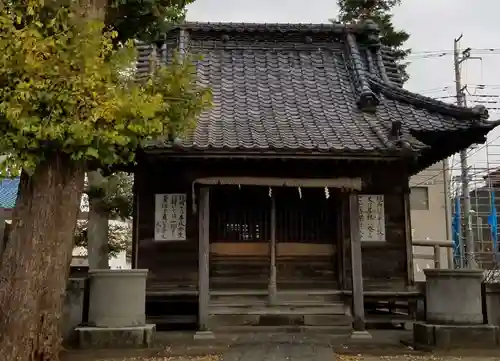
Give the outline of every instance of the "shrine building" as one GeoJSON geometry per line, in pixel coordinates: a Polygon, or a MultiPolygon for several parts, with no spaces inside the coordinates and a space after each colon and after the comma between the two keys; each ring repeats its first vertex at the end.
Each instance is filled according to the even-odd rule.
{"type": "Polygon", "coordinates": [[[140,46],[138,72],[148,72],[152,53],[166,63],[177,50],[203,55],[196,65],[199,84],[211,88],[214,105],[200,116],[195,130],[181,139],[151,142],[139,152],[135,171],[133,267],[148,269],[147,292],[147,311],[150,322],[158,324],[190,319],[197,323],[200,331],[295,328],[299,329],[318,328],[340,332],[365,331],[369,301],[398,302],[407,306],[407,317],[412,318],[414,300],[419,297],[414,280],[409,201],[409,177],[473,144],[484,143],[487,135],[498,123],[489,121],[485,107],[463,108],[426,97],[405,90],[391,51],[380,44],[379,31],[372,21],[355,25],[327,24],[322,25],[278,24],[187,23],[170,31],[161,43],[140,46]]]}

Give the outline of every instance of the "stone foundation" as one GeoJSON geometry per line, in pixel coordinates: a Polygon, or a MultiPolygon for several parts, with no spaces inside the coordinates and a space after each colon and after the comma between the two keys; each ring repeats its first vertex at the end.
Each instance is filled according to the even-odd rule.
{"type": "Polygon", "coordinates": [[[154,341],[155,325],[144,325],[144,326],[108,328],[88,327],[80,327],[75,329],[78,336],[79,348],[90,349],[115,348],[143,348],[150,347],[154,341]]]}
{"type": "Polygon", "coordinates": [[[414,343],[417,348],[430,348],[449,349],[458,348],[462,349],[469,348],[495,348],[499,347],[499,327],[490,325],[434,325],[422,323],[415,323],[413,330],[414,343]]]}

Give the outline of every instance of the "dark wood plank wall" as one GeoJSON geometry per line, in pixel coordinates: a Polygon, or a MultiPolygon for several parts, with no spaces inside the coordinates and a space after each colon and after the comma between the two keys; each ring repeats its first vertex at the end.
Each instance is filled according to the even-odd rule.
{"type": "MultiPolygon", "coordinates": [[[[192,211],[192,182],[200,177],[233,176],[302,177],[315,178],[349,176],[364,176],[365,193],[384,193],[385,201],[387,242],[367,245],[363,245],[363,270],[366,289],[376,288],[391,289],[404,287],[407,279],[403,193],[407,183],[407,178],[399,165],[368,162],[335,163],[322,161],[307,161],[307,168],[298,160],[279,160],[275,161],[253,160],[229,160],[225,161],[185,159],[181,161],[165,159],[161,161],[151,159],[141,160],[136,176],[138,197],[138,229],[137,236],[138,268],[149,268],[148,290],[154,289],[197,290],[197,263],[198,257],[197,218],[192,211]],[[153,242],[154,228],[154,193],[184,192],[188,197],[187,242],[153,242]]],[[[333,252],[341,252],[340,257],[332,256],[328,260],[333,266],[322,270],[324,274],[331,274],[335,281],[340,280],[339,288],[350,288],[349,228],[347,216],[339,222],[343,232],[338,235],[340,245],[343,239],[344,247],[335,247],[333,252]]],[[[239,253],[246,247],[249,259],[238,258],[233,260],[234,267],[244,265],[251,268],[256,254],[260,254],[260,259],[252,272],[260,275],[260,287],[267,287],[268,268],[267,264],[268,256],[266,251],[267,243],[245,242],[239,244],[239,253]]],[[[291,275],[306,272],[299,267],[283,266],[284,262],[291,264],[298,259],[302,250],[294,249],[293,242],[289,242],[289,246],[282,246],[282,252],[288,252],[288,256],[278,256],[278,278],[286,273],[283,268],[292,270],[291,275]]],[[[347,204],[347,193],[339,194],[339,207],[344,207],[344,215],[347,204]]],[[[213,271],[221,267],[214,252],[211,264],[213,271]]],[[[325,267],[327,258],[323,257],[320,267],[325,267]]],[[[323,248],[317,251],[325,253],[331,252],[323,248]]],[[[212,246],[212,251],[217,250],[217,246],[212,246]]],[[[227,245],[223,253],[228,251],[227,245]]],[[[229,267],[224,266],[227,273],[229,267]]]]}
{"type": "Polygon", "coordinates": [[[150,167],[140,168],[135,178],[136,182],[138,210],[137,255],[137,267],[149,269],[147,287],[149,291],[162,292],[166,290],[171,291],[196,291],[198,286],[198,218],[192,209],[192,195],[190,189],[190,183],[185,172],[168,164],[160,164],[150,167]],[[186,231],[187,241],[171,242],[160,242],[154,241],[154,194],[163,193],[176,193],[187,193],[187,227],[186,231]]]}
{"type": "MultiPolygon", "coordinates": [[[[404,193],[407,186],[407,181],[401,180],[395,171],[393,177],[389,174],[373,176],[370,187],[361,192],[367,194],[384,194],[386,231],[386,242],[362,242],[362,249],[364,291],[373,290],[395,289],[403,290],[407,283],[407,277],[405,223],[404,193]]],[[[345,288],[351,289],[351,275],[349,245],[349,220],[344,217],[344,246],[345,250],[346,278],[345,288]]],[[[344,202],[345,212],[347,212],[347,194],[344,202]]]]}

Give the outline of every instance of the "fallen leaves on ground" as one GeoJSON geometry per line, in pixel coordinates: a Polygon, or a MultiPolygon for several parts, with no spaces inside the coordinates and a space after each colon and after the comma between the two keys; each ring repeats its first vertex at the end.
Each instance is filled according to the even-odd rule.
{"type": "Polygon", "coordinates": [[[336,361],[399,361],[465,361],[496,361],[500,360],[500,359],[496,358],[480,357],[459,357],[447,356],[427,355],[423,356],[411,355],[381,356],[374,356],[352,355],[337,355],[336,361]]]}
{"type": "Polygon", "coordinates": [[[206,355],[204,356],[164,356],[142,357],[129,357],[123,358],[103,359],[99,359],[96,361],[220,361],[220,355],[206,355]]]}

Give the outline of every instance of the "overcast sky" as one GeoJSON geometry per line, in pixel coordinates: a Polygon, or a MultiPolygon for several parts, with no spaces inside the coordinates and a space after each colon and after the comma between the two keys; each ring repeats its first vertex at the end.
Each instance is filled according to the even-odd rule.
{"type": "MultiPolygon", "coordinates": [[[[485,105],[491,108],[500,108],[500,67],[494,64],[500,64],[500,0],[402,0],[403,4],[395,10],[395,25],[407,31],[412,35],[406,45],[415,53],[408,59],[412,62],[409,67],[410,81],[406,84],[406,88],[434,97],[444,97],[453,95],[454,89],[453,56],[451,52],[455,38],[463,34],[460,44],[462,48],[482,49],[471,52],[473,56],[480,56],[481,60],[468,60],[463,67],[463,82],[468,85],[470,101],[488,101],[485,105]],[[483,49],[497,49],[489,52],[483,49]],[[484,95],[498,95],[489,98],[484,95]]],[[[235,22],[326,23],[330,19],[336,17],[338,10],[335,0],[196,0],[188,9],[188,21],[235,22]]],[[[500,167],[500,133],[500,129],[496,129],[489,136],[490,145],[471,151],[470,163],[474,166],[480,168],[486,167],[486,148],[488,149],[490,167],[500,167]]],[[[500,119],[500,110],[490,109],[490,119],[500,119]]],[[[458,161],[456,156],[452,163],[457,167],[458,161]]]]}

